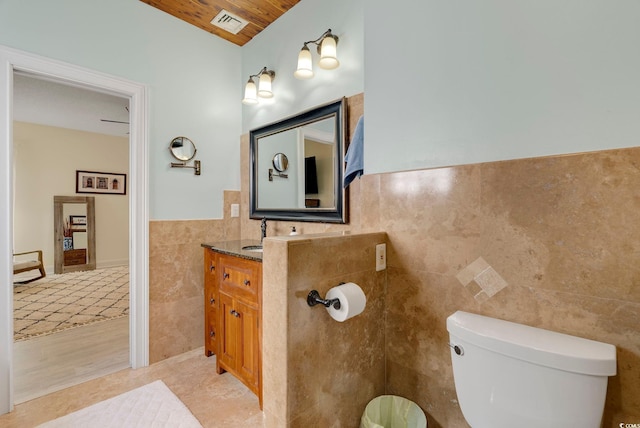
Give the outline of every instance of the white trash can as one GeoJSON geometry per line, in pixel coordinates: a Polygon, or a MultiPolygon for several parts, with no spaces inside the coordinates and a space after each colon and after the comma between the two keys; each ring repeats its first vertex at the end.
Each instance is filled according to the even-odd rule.
{"type": "Polygon", "coordinates": [[[427,423],[426,416],[420,407],[415,403],[402,397],[390,395],[384,395],[375,398],[368,403],[361,418],[360,428],[427,428],[427,423]]]}

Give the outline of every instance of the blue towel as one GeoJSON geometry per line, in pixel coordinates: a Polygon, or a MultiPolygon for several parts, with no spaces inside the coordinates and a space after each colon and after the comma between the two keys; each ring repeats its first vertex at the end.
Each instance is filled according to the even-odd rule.
{"type": "Polygon", "coordinates": [[[357,177],[362,176],[364,168],[363,154],[364,132],[364,116],[361,116],[358,121],[345,158],[345,162],[347,163],[344,178],[344,182],[343,187],[345,188],[357,177]]]}

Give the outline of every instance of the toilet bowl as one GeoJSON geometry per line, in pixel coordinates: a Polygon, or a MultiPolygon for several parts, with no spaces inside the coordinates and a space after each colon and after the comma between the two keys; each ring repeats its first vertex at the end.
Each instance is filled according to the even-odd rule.
{"type": "Polygon", "coordinates": [[[449,332],[454,380],[458,401],[464,417],[472,428],[528,428],[563,427],[600,428],[609,377],[616,375],[616,348],[612,345],[460,311],[459,311],[447,318],[447,328],[449,332]]]}

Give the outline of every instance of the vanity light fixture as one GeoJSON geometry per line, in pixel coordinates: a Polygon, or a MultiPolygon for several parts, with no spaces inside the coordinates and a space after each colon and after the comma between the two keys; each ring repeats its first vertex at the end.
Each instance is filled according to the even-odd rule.
{"type": "Polygon", "coordinates": [[[258,103],[258,97],[263,98],[273,98],[272,86],[272,82],[275,77],[275,72],[272,70],[268,70],[267,67],[263,67],[258,73],[250,76],[245,88],[244,96],[242,103],[249,105],[253,105],[258,103]],[[258,85],[257,87],[254,78],[258,77],[258,85]]]}
{"type": "Polygon", "coordinates": [[[313,44],[317,45],[317,51],[320,56],[318,64],[321,68],[329,70],[337,68],[339,64],[337,57],[337,49],[338,37],[332,34],[331,29],[327,29],[320,37],[315,40],[305,42],[299,54],[297,70],[294,72],[294,76],[299,79],[309,79],[313,77],[314,73],[312,67],[312,56],[307,44],[313,44]]]}

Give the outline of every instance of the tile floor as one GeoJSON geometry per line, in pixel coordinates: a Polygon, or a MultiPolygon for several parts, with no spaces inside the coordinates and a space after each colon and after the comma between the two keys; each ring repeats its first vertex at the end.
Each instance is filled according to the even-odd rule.
{"type": "Polygon", "coordinates": [[[205,358],[203,347],[137,370],[127,369],[17,405],[11,413],[0,416],[0,426],[7,428],[29,428],[88,406],[151,382],[160,379],[178,396],[205,428],[245,427],[258,428],[264,427],[263,414],[259,407],[258,400],[242,383],[228,373],[218,375],[215,370],[215,357],[205,358]]]}

